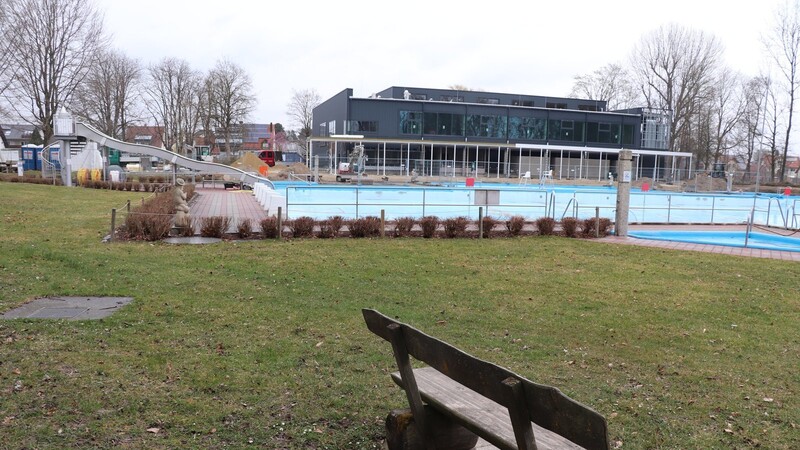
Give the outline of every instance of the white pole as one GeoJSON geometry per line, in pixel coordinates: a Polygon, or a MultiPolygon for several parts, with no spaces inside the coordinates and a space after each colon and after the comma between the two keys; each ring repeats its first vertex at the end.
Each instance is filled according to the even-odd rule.
{"type": "Polygon", "coordinates": [[[410,148],[411,144],[409,142],[407,145],[407,150],[406,169],[406,176],[409,176],[410,168],[409,169],[410,163],[410,148]]]}

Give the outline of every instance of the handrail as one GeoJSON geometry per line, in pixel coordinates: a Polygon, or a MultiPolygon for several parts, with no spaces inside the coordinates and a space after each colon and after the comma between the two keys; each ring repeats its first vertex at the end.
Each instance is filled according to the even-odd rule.
{"type": "MultiPolygon", "coordinates": [[[[769,226],[769,222],[771,214],[771,205],[774,199],[778,207],[779,214],[783,222],[784,228],[788,230],[788,215],[785,218],[782,207],[780,203],[780,198],[770,197],[768,199],[767,215],[766,226],[769,226]]],[[[787,213],[788,214],[788,210],[787,213]]]]}
{"type": "Polygon", "coordinates": [[[573,211],[573,216],[571,217],[577,218],[578,204],[577,198],[574,197],[569,200],[561,217],[561,221],[566,215],[567,211],[574,202],[573,211]]]}
{"type": "MultiPolygon", "coordinates": [[[[49,152],[46,151],[60,142],[56,141],[38,150],[39,158],[42,162],[47,164],[53,179],[53,184],[56,184],[56,175],[59,171],[56,169],[56,165],[51,161],[49,156],[49,152]]],[[[43,165],[42,172],[42,177],[45,178],[47,177],[47,171],[45,171],[43,165]]]]}
{"type": "Polygon", "coordinates": [[[309,185],[313,185],[312,184],[311,180],[310,182],[308,176],[313,176],[313,174],[310,174],[306,176],[308,177],[301,177],[297,175],[293,172],[288,173],[289,180],[293,178],[298,180],[304,182],[309,185]]]}
{"type": "Polygon", "coordinates": [[[746,229],[744,247],[747,248],[747,245],[749,240],[749,236],[752,231],[753,224],[754,220],[755,206],[751,209],[750,217],[749,217],[746,229]]]}
{"type": "Polygon", "coordinates": [[[547,207],[545,212],[545,216],[551,217],[555,220],[555,206],[556,198],[554,190],[553,192],[549,193],[550,197],[550,201],[548,207],[547,207]]]}

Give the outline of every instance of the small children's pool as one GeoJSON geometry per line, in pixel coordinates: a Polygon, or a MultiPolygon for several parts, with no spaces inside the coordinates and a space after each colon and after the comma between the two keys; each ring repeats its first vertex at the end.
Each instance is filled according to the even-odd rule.
{"type": "Polygon", "coordinates": [[[629,232],[629,236],[642,239],[661,240],[725,246],[754,248],[759,249],[800,252],[800,238],[771,234],[750,232],[747,238],[745,231],[677,231],[655,230],[637,230],[629,232]]]}

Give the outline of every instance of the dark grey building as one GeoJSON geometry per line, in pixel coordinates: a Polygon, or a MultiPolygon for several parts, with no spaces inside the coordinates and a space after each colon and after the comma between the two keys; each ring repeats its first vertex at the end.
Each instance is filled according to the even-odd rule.
{"type": "Polygon", "coordinates": [[[680,168],[689,169],[690,153],[668,152],[669,118],[663,114],[642,109],[607,111],[605,101],[485,92],[402,87],[391,87],[366,98],[354,97],[352,89],[346,89],[320,104],[313,112],[312,154],[321,157],[320,167],[335,168],[337,162],[343,161],[356,143],[364,144],[368,160],[366,166],[368,173],[431,176],[517,177],[526,174],[534,178],[547,174],[557,178],[589,178],[606,179],[609,173],[615,173],[616,157],[620,149],[632,149],[635,156],[636,176],[663,178],[673,176],[680,168]]]}

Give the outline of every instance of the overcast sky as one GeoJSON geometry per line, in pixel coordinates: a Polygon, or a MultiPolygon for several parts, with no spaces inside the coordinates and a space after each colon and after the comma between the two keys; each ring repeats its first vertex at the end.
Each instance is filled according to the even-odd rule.
{"type": "Polygon", "coordinates": [[[195,68],[206,72],[219,58],[227,58],[242,66],[251,76],[259,102],[252,122],[277,122],[295,128],[285,112],[294,90],[316,89],[324,100],[346,88],[353,88],[355,96],[366,96],[391,86],[445,88],[454,84],[495,92],[564,96],[570,92],[575,74],[586,74],[611,62],[626,62],[635,43],[646,33],[668,23],[683,24],[715,35],[724,44],[727,64],[748,76],[757,75],[767,64],[760,38],[774,25],[774,11],[784,0],[743,1],[691,0],[653,1],[603,0],[505,1],[484,2],[416,0],[392,2],[347,0],[316,2],[301,1],[265,2],[242,0],[209,1],[205,0],[95,0],[105,15],[105,23],[115,47],[147,65],[168,57],[184,58],[195,68]]]}

